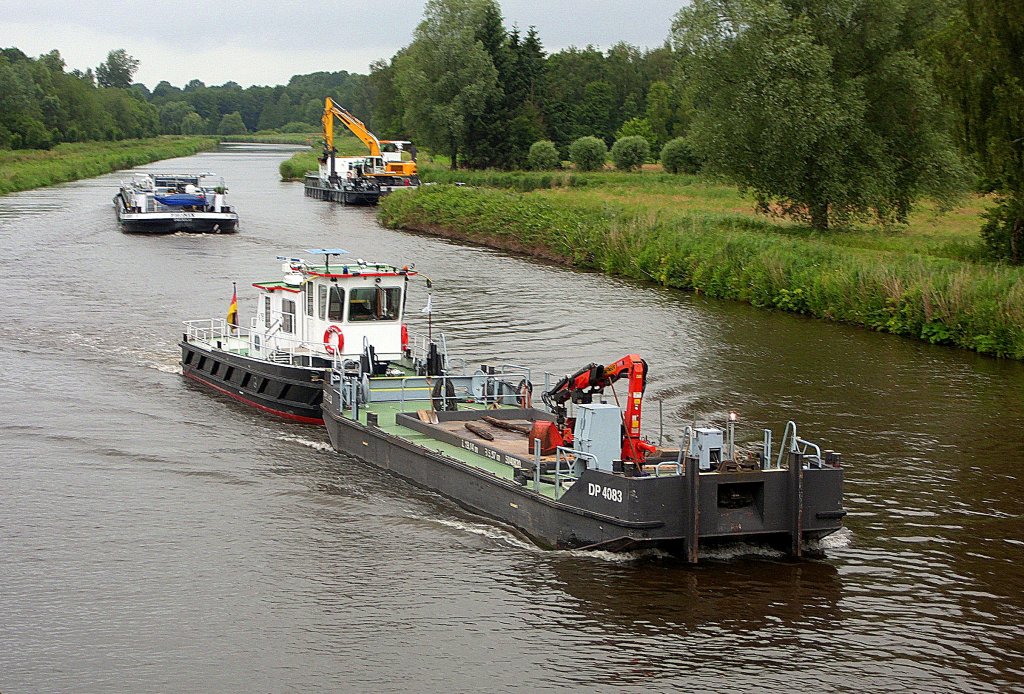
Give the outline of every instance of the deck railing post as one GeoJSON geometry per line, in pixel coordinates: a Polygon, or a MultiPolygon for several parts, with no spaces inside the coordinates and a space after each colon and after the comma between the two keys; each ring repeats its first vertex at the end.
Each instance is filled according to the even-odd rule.
{"type": "MultiPolygon", "coordinates": [[[[534,442],[534,490],[539,493],[540,489],[541,448],[541,440],[535,437],[534,442]]],[[[557,454],[556,456],[556,465],[557,463],[557,454]]]]}
{"type": "Polygon", "coordinates": [[[687,455],[685,459],[685,485],[687,506],[685,519],[686,557],[689,563],[694,564],[698,563],[698,551],[700,515],[699,480],[698,458],[687,455]]]}
{"type": "Polygon", "coordinates": [[[803,519],[803,455],[793,450],[789,455],[789,468],[788,472],[789,478],[789,501],[791,505],[791,557],[802,557],[803,519]]]}

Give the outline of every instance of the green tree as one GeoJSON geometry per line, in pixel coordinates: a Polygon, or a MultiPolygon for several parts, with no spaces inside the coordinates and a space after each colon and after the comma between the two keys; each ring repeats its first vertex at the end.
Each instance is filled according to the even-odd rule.
{"type": "Polygon", "coordinates": [[[243,134],[247,132],[246,127],[240,113],[236,111],[223,116],[217,129],[217,134],[222,135],[226,135],[243,134]]]}
{"type": "Polygon", "coordinates": [[[988,215],[982,230],[983,239],[995,257],[1017,264],[1024,264],[1024,7],[1021,3],[998,0],[960,0],[955,6],[950,22],[933,43],[939,56],[939,77],[948,98],[959,110],[959,134],[965,151],[977,160],[984,179],[984,188],[999,192],[998,205],[988,215]]]}
{"type": "Polygon", "coordinates": [[[579,171],[595,171],[604,168],[607,153],[607,147],[603,139],[592,136],[584,136],[574,141],[569,148],[570,159],[579,171]]]}
{"type": "MultiPolygon", "coordinates": [[[[474,29],[474,37],[477,43],[483,47],[496,71],[497,82],[494,89],[488,92],[482,110],[466,118],[466,133],[464,151],[464,161],[470,168],[508,167],[513,160],[525,160],[526,148],[537,137],[532,137],[524,143],[509,138],[509,123],[518,105],[510,106],[507,102],[507,90],[513,83],[513,57],[511,41],[518,43],[518,34],[509,35],[503,26],[501,13],[496,3],[488,2],[483,4],[474,29]]],[[[525,123],[518,123],[520,131],[525,123]]]]}
{"type": "Polygon", "coordinates": [[[186,116],[195,112],[191,105],[183,101],[174,101],[163,104],[159,109],[159,113],[161,132],[168,134],[182,134],[182,123],[186,116]]]}
{"type": "Polygon", "coordinates": [[[656,151],[658,139],[653,129],[646,118],[632,118],[626,121],[616,133],[616,138],[621,139],[626,137],[637,136],[644,138],[648,142],[649,151],[656,151]]]}
{"type": "Polygon", "coordinates": [[[641,136],[627,136],[619,139],[615,142],[611,150],[611,157],[617,169],[624,171],[639,170],[648,159],[650,155],[650,146],[647,140],[641,136]]]}
{"type": "Polygon", "coordinates": [[[923,0],[893,3],[888,0],[698,0],[677,14],[672,28],[676,48],[684,57],[685,77],[695,85],[695,114],[688,141],[709,168],[725,174],[755,193],[762,210],[771,207],[808,221],[817,229],[865,218],[904,223],[915,200],[926,195],[948,204],[963,186],[965,170],[952,142],[930,77],[915,49],[922,33],[923,0]]]}
{"type": "Polygon", "coordinates": [[[528,158],[528,165],[531,170],[550,170],[558,167],[560,163],[560,157],[557,149],[554,143],[549,140],[542,140],[533,143],[530,148],[528,158]]]}
{"type": "Polygon", "coordinates": [[[109,52],[106,60],[96,68],[96,79],[100,87],[128,88],[131,86],[133,76],[139,65],[139,61],[131,56],[123,49],[117,49],[109,52]]]}
{"type": "MultiPolygon", "coordinates": [[[[394,61],[377,60],[370,64],[370,74],[368,78],[368,87],[372,95],[373,105],[371,121],[375,132],[379,135],[383,134],[392,137],[396,137],[405,130],[403,123],[403,104],[399,90],[395,82],[395,74],[394,61]]],[[[323,109],[322,98],[317,100],[315,113],[319,113],[323,109]]],[[[401,49],[396,59],[404,53],[405,49],[401,49]]]]}
{"type": "Polygon", "coordinates": [[[674,113],[671,88],[665,81],[657,81],[651,84],[647,96],[646,120],[650,126],[655,138],[652,147],[663,146],[671,139],[674,125],[673,120],[674,113]]]}
{"type": "Polygon", "coordinates": [[[611,84],[603,80],[589,83],[585,86],[583,96],[578,108],[576,119],[583,131],[605,140],[606,144],[613,139],[614,125],[614,98],[611,84]]]}
{"type": "Polygon", "coordinates": [[[476,30],[489,6],[494,6],[494,0],[427,0],[423,20],[414,32],[414,39],[404,54],[395,60],[396,81],[404,103],[404,123],[415,139],[435,149],[450,154],[452,168],[457,168],[459,153],[466,146],[467,124],[485,111],[489,100],[499,94],[497,71],[487,50],[476,37],[476,30]]]}
{"type": "Polygon", "coordinates": [[[202,134],[207,132],[208,124],[198,113],[192,111],[185,115],[181,122],[180,129],[182,135],[189,135],[202,134]]]}

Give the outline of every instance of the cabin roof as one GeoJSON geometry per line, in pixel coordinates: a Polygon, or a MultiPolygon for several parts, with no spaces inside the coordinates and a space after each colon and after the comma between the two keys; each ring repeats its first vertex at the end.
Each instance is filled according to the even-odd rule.
{"type": "Polygon", "coordinates": [[[306,266],[306,272],[312,276],[328,278],[376,277],[385,277],[414,276],[419,274],[407,267],[399,268],[388,264],[367,263],[361,264],[339,262],[329,267],[324,265],[306,266]]]}
{"type": "Polygon", "coordinates": [[[270,282],[261,282],[253,283],[253,287],[271,292],[279,290],[295,293],[301,293],[301,288],[286,283],[282,281],[272,281],[270,282]]]}

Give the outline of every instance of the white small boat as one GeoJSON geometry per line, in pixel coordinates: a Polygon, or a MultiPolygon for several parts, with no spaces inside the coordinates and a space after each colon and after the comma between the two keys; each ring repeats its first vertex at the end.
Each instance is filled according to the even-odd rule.
{"type": "Polygon", "coordinates": [[[238,215],[226,200],[226,188],[223,179],[211,173],[187,174],[136,173],[130,179],[121,181],[120,188],[113,200],[117,217],[123,231],[134,233],[171,233],[180,231],[199,233],[234,233],[238,228],[238,215]]]}

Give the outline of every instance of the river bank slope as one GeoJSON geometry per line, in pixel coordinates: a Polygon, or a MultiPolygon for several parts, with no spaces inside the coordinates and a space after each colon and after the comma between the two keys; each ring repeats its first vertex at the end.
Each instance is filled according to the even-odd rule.
{"type": "Polygon", "coordinates": [[[0,151],[0,194],[22,191],[91,177],[164,159],[185,156],[216,147],[220,138],[205,136],[161,136],[156,138],[80,143],[63,143],[49,150],[14,150],[0,151]]]}
{"type": "MultiPolygon", "coordinates": [[[[584,175],[483,172],[475,180],[473,172],[458,172],[469,186],[437,185],[389,196],[380,203],[380,219],[386,226],[436,234],[540,257],[576,267],[793,312],[999,356],[1024,359],[1024,270],[984,262],[976,231],[984,202],[978,200],[942,218],[927,210],[920,212],[907,230],[858,229],[820,234],[800,225],[753,215],[751,203],[730,187],[682,175],[601,173],[584,175]],[[498,190],[480,184],[519,189],[498,190]]],[[[450,174],[431,171],[425,178],[444,179],[450,174]]]]}

